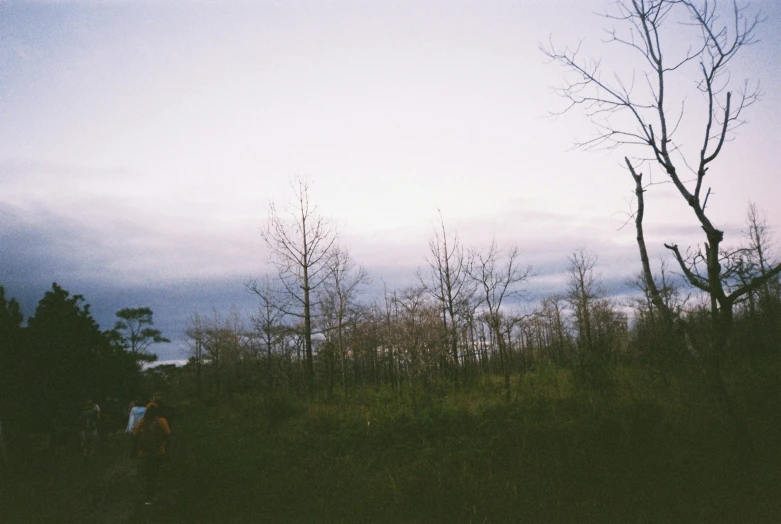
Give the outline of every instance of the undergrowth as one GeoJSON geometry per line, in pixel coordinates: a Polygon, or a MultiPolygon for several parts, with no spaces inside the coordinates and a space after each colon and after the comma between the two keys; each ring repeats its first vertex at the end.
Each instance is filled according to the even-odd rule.
{"type": "Polygon", "coordinates": [[[511,400],[505,400],[501,379],[484,378],[467,388],[441,384],[431,392],[413,388],[359,390],[348,396],[308,403],[282,395],[246,395],[224,400],[207,409],[195,403],[182,406],[175,453],[171,457],[183,520],[194,522],[621,522],[765,522],[777,519],[781,492],[781,455],[776,449],[781,425],[778,374],[763,368],[763,376],[748,368],[735,368],[729,384],[754,444],[750,458],[740,452],[731,419],[713,408],[701,372],[682,370],[662,375],[641,368],[619,367],[597,388],[585,388],[570,371],[549,365],[514,378],[511,400]]]}

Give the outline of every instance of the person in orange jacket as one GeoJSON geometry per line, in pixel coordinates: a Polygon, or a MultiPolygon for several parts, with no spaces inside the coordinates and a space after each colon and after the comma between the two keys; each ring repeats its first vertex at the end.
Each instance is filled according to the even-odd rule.
{"type": "Polygon", "coordinates": [[[160,415],[158,405],[151,401],[147,406],[143,417],[138,423],[133,431],[133,444],[136,455],[141,461],[142,469],[145,480],[145,504],[149,506],[153,503],[157,489],[160,471],[167,452],[167,446],[171,433],[168,422],[160,415]]]}

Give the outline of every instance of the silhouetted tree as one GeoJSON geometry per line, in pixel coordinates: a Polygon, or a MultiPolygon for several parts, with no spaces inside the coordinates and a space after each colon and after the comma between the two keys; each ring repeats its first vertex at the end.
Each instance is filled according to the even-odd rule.
{"type": "Polygon", "coordinates": [[[690,296],[683,296],[679,286],[671,276],[666,261],[661,260],[659,273],[648,279],[641,273],[637,274],[631,284],[643,294],[634,303],[634,312],[635,322],[633,327],[634,347],[645,362],[656,368],[667,367],[680,363],[682,358],[686,357],[684,338],[677,320],[684,316],[684,309],[690,296]],[[648,286],[649,281],[654,283],[655,291],[650,290],[648,286]],[[661,300],[661,308],[655,305],[653,300],[661,300]]]}
{"type": "Polygon", "coordinates": [[[493,240],[487,252],[471,251],[469,266],[466,272],[479,288],[480,303],[485,309],[486,318],[497,343],[503,370],[506,396],[510,398],[510,371],[508,349],[504,334],[502,307],[505,300],[520,294],[520,285],[527,281],[531,275],[531,266],[520,266],[520,253],[518,247],[513,247],[505,255],[493,240]]]}
{"type": "Polygon", "coordinates": [[[24,319],[19,303],[13,298],[6,299],[4,287],[0,286],[0,422],[6,422],[6,430],[9,419],[18,409],[27,393],[27,373],[32,370],[27,366],[32,363],[26,360],[24,352],[24,330],[22,326],[24,319]]]}
{"type": "Polygon", "coordinates": [[[247,283],[247,288],[258,297],[259,301],[258,311],[252,318],[256,334],[262,345],[265,356],[266,387],[270,388],[273,384],[273,354],[276,348],[281,344],[285,337],[287,328],[285,324],[285,310],[289,308],[285,304],[286,296],[275,288],[269,275],[265,275],[260,281],[255,279],[247,283]]]}
{"type": "MultiPolygon", "coordinates": [[[[196,313],[191,318],[185,332],[194,344],[193,350],[203,352],[193,356],[202,359],[201,366],[205,364],[211,372],[215,395],[220,396],[226,388],[225,374],[229,371],[235,371],[240,359],[247,354],[246,347],[247,340],[245,336],[246,332],[238,312],[233,311],[227,317],[215,310],[210,319],[196,313]]],[[[236,390],[237,384],[231,383],[227,385],[227,389],[231,394],[236,390]]]]}
{"type": "MultiPolygon", "coordinates": [[[[740,313],[739,326],[741,350],[754,355],[760,350],[778,349],[781,332],[781,283],[777,275],[746,294],[742,304],[738,304],[740,313]]],[[[744,236],[748,242],[748,247],[734,251],[734,275],[736,280],[732,287],[748,285],[753,279],[767,274],[768,270],[777,264],[778,259],[764,214],[760,212],[754,203],[750,203],[747,210],[744,236]]]]}
{"type": "Polygon", "coordinates": [[[571,338],[569,333],[566,328],[564,320],[564,298],[559,296],[552,296],[543,299],[539,312],[539,316],[542,324],[541,328],[546,332],[546,344],[553,361],[560,365],[568,364],[570,358],[571,338]]]}
{"type": "Polygon", "coordinates": [[[327,220],[317,213],[317,207],[310,202],[310,181],[301,178],[292,181],[294,200],[289,206],[289,216],[283,216],[272,201],[269,205],[269,217],[261,232],[262,237],[271,252],[272,260],[278,272],[284,291],[290,298],[290,308],[284,312],[302,320],[305,347],[306,382],[309,395],[313,393],[314,376],[312,338],[313,293],[329,276],[332,266],[332,257],[337,235],[336,231],[327,220]]]}
{"type": "Polygon", "coordinates": [[[597,280],[593,270],[597,260],[596,256],[583,249],[574,252],[568,259],[568,268],[569,274],[567,299],[574,312],[578,345],[582,353],[594,353],[593,329],[591,317],[594,303],[602,294],[597,286],[597,280]]]}
{"type": "Polygon", "coordinates": [[[431,258],[427,259],[430,271],[425,275],[418,271],[418,278],[428,293],[437,300],[441,308],[443,321],[448,338],[448,343],[456,382],[458,379],[458,369],[460,365],[458,346],[458,332],[459,318],[466,310],[466,305],[474,292],[473,282],[467,275],[467,261],[463,248],[460,243],[457,234],[448,239],[443,217],[440,212],[440,220],[439,231],[435,231],[434,238],[429,241],[429,249],[431,258]]]}
{"type": "MultiPolygon", "coordinates": [[[[622,27],[607,30],[607,42],[621,45],[638,57],[628,72],[602,70],[600,61],[582,61],[575,50],[559,50],[552,46],[542,49],[551,59],[565,66],[574,76],[559,92],[569,103],[567,108],[582,107],[597,129],[597,137],[579,144],[584,147],[629,147],[640,155],[632,160],[627,155],[625,162],[635,182],[639,210],[644,209],[642,175],[636,168],[642,161],[661,170],[690,208],[705,236],[703,248],[684,255],[676,244],[664,244],[673,254],[688,283],[707,294],[710,300],[711,327],[709,341],[704,353],[719,396],[730,404],[721,374],[720,362],[732,328],[733,306],[739,298],[762,286],[781,272],[781,264],[731,290],[726,289],[725,278],[732,271],[720,248],[725,234],[712,221],[706,212],[710,191],[705,185],[706,174],[720,154],[732,131],[744,121],[744,110],[759,98],[759,89],[744,82],[734,98],[728,66],[744,47],[755,42],[755,31],[761,16],[747,16],[748,7],[733,0],[729,10],[714,2],[687,0],[622,0],[615,3],[617,11],[606,16],[622,27]],[[681,76],[688,77],[701,96],[700,107],[685,107],[688,98],[674,79],[681,76]],[[687,149],[677,139],[677,131],[684,129],[689,137],[697,126],[700,139],[696,149],[687,149]],[[690,46],[677,46],[672,42],[669,24],[677,24],[674,31],[679,35],[691,30],[690,46]],[[693,181],[685,181],[683,173],[690,170],[695,174],[693,181]],[[644,82],[634,82],[635,77],[645,78],[644,82]]],[[[636,222],[644,275],[655,306],[668,314],[651,275],[642,228],[642,218],[636,222]]]]}
{"type": "Polygon", "coordinates": [[[124,389],[133,385],[133,378],[138,372],[133,361],[123,349],[112,343],[110,332],[101,331],[82,295],[72,295],[55,283],[39,302],[34,315],[27,320],[28,346],[25,361],[33,365],[29,370],[31,413],[39,427],[47,427],[56,411],[77,405],[89,397],[99,399],[109,394],[128,396],[134,393],[124,389]]]}
{"type": "Polygon", "coordinates": [[[148,347],[154,343],[167,343],[171,341],[163,336],[161,331],[151,327],[153,323],[153,312],[148,306],[138,308],[123,308],[115,313],[117,319],[114,328],[119,334],[121,341],[129,352],[139,361],[155,361],[157,356],[148,354],[148,347]]]}
{"type": "Polygon", "coordinates": [[[342,379],[342,387],[346,387],[346,332],[355,323],[361,312],[357,302],[357,297],[361,287],[370,282],[366,269],[362,267],[356,267],[348,251],[343,247],[335,246],[332,254],[329,278],[325,280],[318,294],[319,314],[319,323],[325,338],[325,352],[327,385],[329,397],[332,392],[334,384],[335,367],[338,362],[342,379]]]}

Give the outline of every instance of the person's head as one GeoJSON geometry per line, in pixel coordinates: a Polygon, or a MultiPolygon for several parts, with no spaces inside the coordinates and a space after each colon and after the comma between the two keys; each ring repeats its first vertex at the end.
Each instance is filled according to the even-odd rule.
{"type": "Polygon", "coordinates": [[[154,402],[149,402],[146,406],[146,410],[144,414],[144,418],[147,418],[151,420],[158,416],[158,409],[159,411],[158,405],[154,402]]]}
{"type": "Polygon", "coordinates": [[[89,399],[85,402],[84,407],[84,409],[90,409],[94,407],[94,402],[90,399],[89,399]]]}

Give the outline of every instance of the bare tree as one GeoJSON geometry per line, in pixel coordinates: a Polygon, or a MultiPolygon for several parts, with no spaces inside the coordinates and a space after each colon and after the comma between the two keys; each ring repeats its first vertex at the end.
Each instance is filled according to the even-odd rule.
{"type": "MultiPolygon", "coordinates": [[[[769,270],[777,265],[777,257],[774,251],[774,245],[767,222],[765,215],[757,207],[753,202],[750,202],[747,210],[746,221],[747,228],[744,233],[748,240],[749,256],[752,262],[760,276],[767,274],[769,270]]],[[[769,280],[763,284],[760,289],[767,295],[773,295],[778,296],[780,291],[778,276],[769,280]]]]}
{"type": "Polygon", "coordinates": [[[313,292],[326,281],[332,269],[332,261],[337,232],[330,222],[317,213],[317,206],[310,202],[310,182],[302,178],[297,178],[291,182],[294,198],[284,215],[279,212],[274,202],[269,203],[269,217],[261,232],[262,237],[271,252],[272,261],[277,269],[284,292],[290,299],[290,307],[283,312],[302,320],[305,349],[306,382],[309,394],[313,393],[314,375],[312,340],[312,305],[313,292]]]}
{"type": "Polygon", "coordinates": [[[578,350],[579,377],[585,380],[589,386],[601,389],[613,382],[608,367],[626,350],[628,342],[628,325],[626,315],[618,309],[613,301],[607,296],[600,282],[600,275],[595,272],[597,256],[584,249],[578,249],[568,258],[569,266],[568,290],[566,299],[572,309],[578,350]]]}
{"type": "Polygon", "coordinates": [[[262,341],[265,351],[266,384],[269,388],[272,384],[272,354],[275,347],[279,345],[285,337],[286,327],[284,323],[285,315],[284,311],[289,309],[285,300],[286,296],[280,293],[280,290],[276,289],[269,275],[265,275],[261,281],[254,279],[247,283],[247,288],[259,298],[259,305],[257,313],[252,318],[256,334],[262,341]]]}
{"type": "Polygon", "coordinates": [[[760,97],[758,86],[745,81],[735,92],[729,74],[730,63],[743,48],[755,42],[755,31],[761,16],[748,16],[748,8],[733,0],[729,9],[721,9],[716,2],[688,0],[618,0],[615,13],[606,13],[606,18],[621,27],[607,30],[607,42],[628,48],[637,58],[630,72],[603,71],[599,61],[582,61],[577,49],[557,49],[552,45],[542,49],[551,60],[560,63],[575,76],[558,91],[568,102],[567,109],[581,106],[596,127],[596,137],[578,144],[584,148],[603,147],[610,149],[627,146],[641,156],[624,157],[628,168],[635,181],[638,202],[637,239],[647,285],[655,306],[669,315],[652,277],[642,229],[643,193],[650,186],[642,184],[642,174],[635,169],[642,164],[659,168],[691,209],[706,238],[702,248],[684,255],[676,244],[664,244],[673,255],[688,282],[711,298],[711,342],[708,363],[723,391],[718,362],[730,335],[734,302],[781,272],[781,265],[777,265],[743,285],[727,291],[724,278],[729,272],[721,250],[724,232],[716,227],[706,212],[710,189],[705,187],[705,176],[735,129],[744,123],[744,111],[760,97]],[[685,107],[686,93],[674,91],[682,85],[674,79],[686,75],[700,94],[700,106],[693,109],[685,107]],[[691,137],[694,127],[699,127],[700,142],[697,149],[687,149],[676,137],[682,128],[691,137]],[[691,30],[690,45],[681,49],[670,36],[673,30],[680,34],[691,30]],[[692,180],[685,179],[685,170],[692,172],[692,180]]]}
{"type": "MultiPolygon", "coordinates": [[[[743,315],[740,341],[744,350],[755,355],[759,349],[772,347],[778,339],[779,326],[781,319],[781,281],[777,275],[746,294],[742,310],[743,315]]],[[[737,251],[736,271],[737,285],[747,285],[755,278],[766,274],[778,262],[778,256],[764,215],[754,203],[749,203],[746,216],[746,228],[743,233],[748,243],[747,248],[737,251]]]]}
{"type": "Polygon", "coordinates": [[[458,382],[458,369],[460,364],[458,346],[458,329],[459,317],[465,309],[465,305],[474,293],[474,287],[466,272],[467,261],[463,249],[456,233],[449,239],[446,230],[444,220],[440,211],[440,231],[435,231],[434,238],[429,241],[429,247],[431,258],[427,260],[429,267],[429,272],[426,276],[418,270],[417,275],[419,280],[426,291],[437,300],[441,307],[443,321],[449,340],[450,354],[454,368],[454,377],[458,382]]]}
{"type": "Polygon", "coordinates": [[[447,358],[447,346],[444,342],[444,333],[445,329],[441,321],[439,305],[431,301],[426,291],[421,287],[409,287],[400,291],[395,297],[393,304],[395,308],[395,328],[399,333],[397,356],[404,361],[404,366],[409,382],[421,380],[425,389],[429,388],[438,363],[447,358]]]}
{"type": "Polygon", "coordinates": [[[571,344],[569,334],[565,328],[563,310],[565,306],[563,297],[557,296],[546,297],[542,302],[539,314],[544,324],[548,334],[546,342],[549,348],[553,350],[553,355],[556,362],[561,365],[567,361],[568,357],[567,350],[571,344]]]}
{"type": "Polygon", "coordinates": [[[244,352],[245,347],[244,340],[245,331],[239,314],[234,310],[227,318],[215,310],[211,319],[202,316],[196,313],[191,318],[184,333],[193,341],[194,356],[198,359],[199,375],[200,371],[201,360],[204,355],[212,372],[216,395],[221,395],[223,391],[225,369],[238,362],[244,352]]]}
{"type": "Polygon", "coordinates": [[[590,353],[594,352],[594,346],[591,316],[595,301],[602,296],[597,284],[597,278],[593,271],[598,258],[584,249],[578,249],[568,259],[568,269],[569,273],[567,295],[567,300],[574,311],[578,338],[578,345],[582,352],[590,353]]]}
{"type": "MultiPolygon", "coordinates": [[[[360,316],[361,321],[355,324],[349,333],[349,345],[351,354],[353,371],[352,375],[355,382],[366,381],[368,377],[377,387],[385,375],[395,388],[397,376],[397,362],[394,354],[395,340],[398,335],[390,312],[385,315],[383,309],[375,303],[361,308],[360,316]]],[[[386,304],[389,304],[388,297],[386,292],[386,304]]]]}
{"type": "Polygon", "coordinates": [[[370,283],[368,273],[364,267],[356,267],[354,262],[348,250],[340,246],[335,246],[332,254],[331,261],[330,277],[324,282],[318,298],[321,322],[327,345],[331,351],[326,355],[327,361],[328,390],[330,395],[332,391],[335,359],[339,361],[342,380],[342,386],[346,387],[346,363],[345,332],[356,319],[359,311],[356,302],[360,287],[370,283]]]}
{"type": "Polygon", "coordinates": [[[520,266],[520,253],[517,247],[511,248],[505,255],[493,240],[487,252],[470,251],[470,260],[467,273],[480,289],[481,304],[485,309],[488,321],[499,348],[500,358],[504,374],[505,392],[508,400],[511,394],[510,380],[509,358],[507,344],[504,335],[502,308],[504,301],[521,293],[520,285],[528,280],[532,273],[531,266],[520,266]]]}

